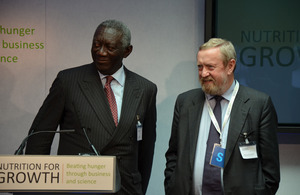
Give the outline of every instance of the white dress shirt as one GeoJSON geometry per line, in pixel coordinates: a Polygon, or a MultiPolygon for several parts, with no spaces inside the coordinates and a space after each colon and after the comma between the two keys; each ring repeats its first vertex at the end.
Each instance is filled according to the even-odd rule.
{"type": "MultiPolygon", "coordinates": [[[[125,74],[124,67],[122,64],[122,67],[112,75],[111,75],[114,79],[111,83],[111,87],[113,91],[116,100],[118,115],[118,121],[120,120],[121,114],[122,103],[124,88],[125,83],[125,79],[126,75],[125,74]]],[[[109,75],[105,75],[101,74],[98,70],[100,77],[101,81],[104,88],[106,82],[106,78],[105,77],[109,75]]]]}

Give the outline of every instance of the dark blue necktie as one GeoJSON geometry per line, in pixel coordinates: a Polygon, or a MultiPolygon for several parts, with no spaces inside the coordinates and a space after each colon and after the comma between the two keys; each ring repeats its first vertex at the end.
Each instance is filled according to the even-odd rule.
{"type": "MultiPolygon", "coordinates": [[[[209,136],[207,142],[207,146],[205,158],[204,170],[203,174],[202,193],[204,195],[222,195],[223,193],[221,182],[221,169],[217,167],[215,167],[209,164],[211,157],[213,149],[213,147],[215,143],[219,144],[220,142],[220,136],[215,127],[213,123],[211,122],[209,133],[209,136]]],[[[224,98],[221,96],[214,96],[215,100],[216,100],[216,104],[213,111],[220,128],[221,128],[221,108],[220,101],[224,98]]]]}

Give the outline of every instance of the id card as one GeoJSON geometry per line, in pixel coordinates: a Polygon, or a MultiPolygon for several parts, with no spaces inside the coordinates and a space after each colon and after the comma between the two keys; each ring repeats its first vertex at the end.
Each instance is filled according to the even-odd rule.
{"type": "Polygon", "coordinates": [[[256,142],[254,141],[253,141],[246,143],[247,142],[243,142],[239,143],[239,147],[240,151],[241,154],[243,159],[253,159],[258,158],[257,153],[256,142]]]}
{"type": "Polygon", "coordinates": [[[137,130],[137,141],[141,141],[142,139],[142,123],[141,125],[140,121],[138,121],[136,126],[137,130]]]}
{"type": "Polygon", "coordinates": [[[222,145],[218,144],[214,144],[214,149],[213,147],[212,155],[210,160],[210,164],[213,166],[219,167],[220,168],[224,168],[225,154],[225,149],[220,146],[222,145]]]}

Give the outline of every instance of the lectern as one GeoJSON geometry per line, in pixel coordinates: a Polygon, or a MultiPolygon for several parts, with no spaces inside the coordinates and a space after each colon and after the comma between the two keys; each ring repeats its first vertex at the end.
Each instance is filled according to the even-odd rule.
{"type": "Polygon", "coordinates": [[[29,155],[11,156],[7,155],[8,156],[0,156],[0,192],[89,192],[112,193],[117,192],[120,188],[120,176],[117,167],[115,156],[69,156],[29,155]]]}

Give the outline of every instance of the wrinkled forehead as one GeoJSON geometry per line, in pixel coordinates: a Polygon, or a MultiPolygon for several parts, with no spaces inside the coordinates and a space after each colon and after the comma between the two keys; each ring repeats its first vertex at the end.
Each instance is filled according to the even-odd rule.
{"type": "Polygon", "coordinates": [[[108,42],[117,44],[122,43],[122,34],[117,30],[113,28],[107,28],[105,27],[103,28],[104,27],[97,29],[94,35],[93,40],[94,41],[99,42],[97,41],[104,42],[108,42]]]}

